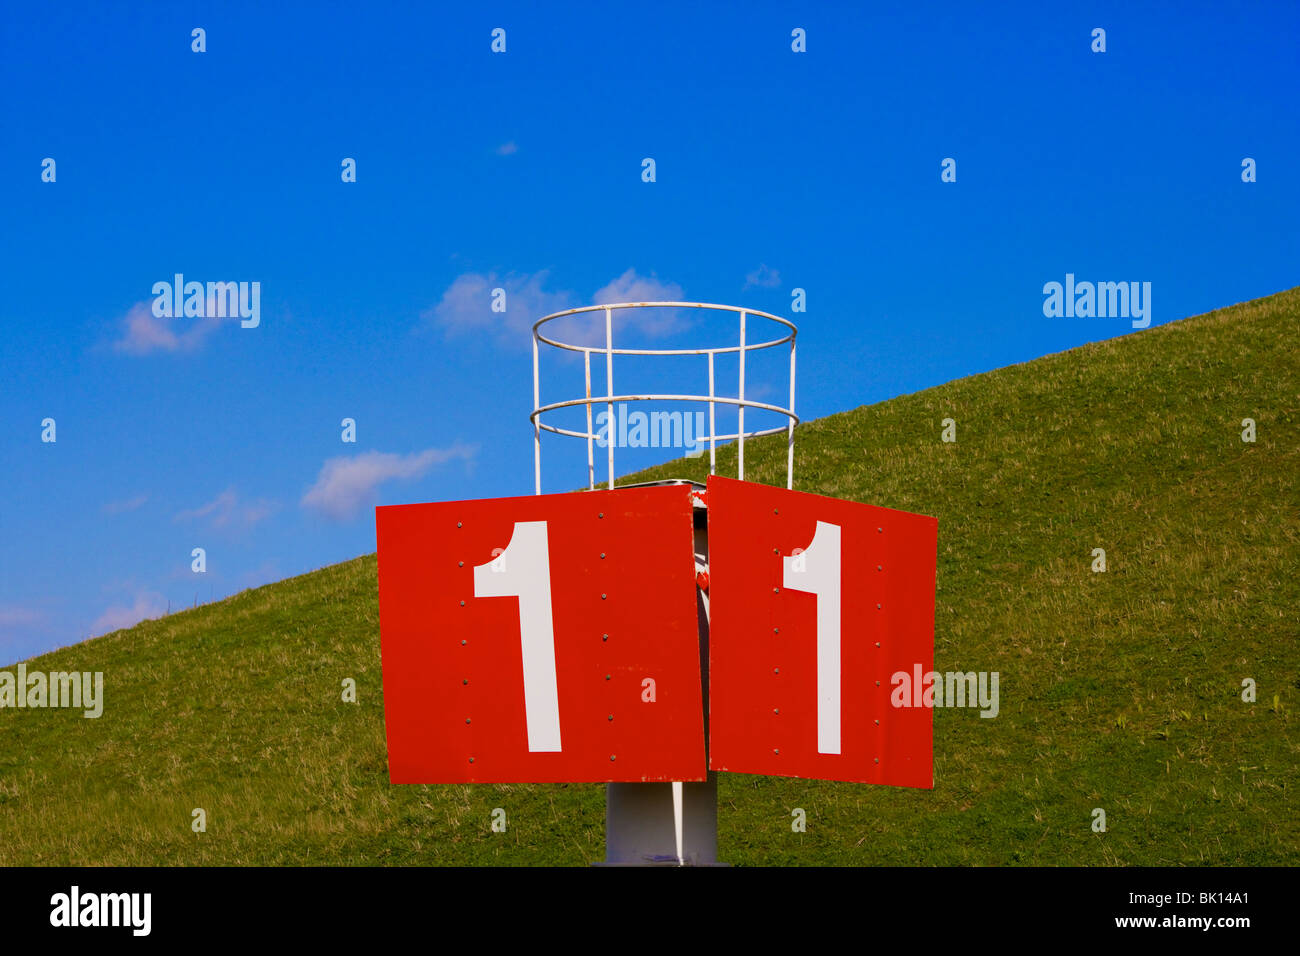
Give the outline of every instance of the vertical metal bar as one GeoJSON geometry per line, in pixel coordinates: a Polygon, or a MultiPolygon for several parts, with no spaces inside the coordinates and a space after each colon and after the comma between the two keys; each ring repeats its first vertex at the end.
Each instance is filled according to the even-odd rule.
{"type": "MultiPolygon", "coordinates": [[[[615,435],[615,428],[614,407],[612,401],[607,401],[609,432],[607,464],[608,470],[608,486],[612,491],[615,486],[614,457],[615,435]]],[[[614,394],[613,387],[612,356],[612,311],[608,306],[605,310],[606,346],[607,397],[611,400],[614,394]]]]}
{"type": "MultiPolygon", "coordinates": [[[[651,860],[666,862],[674,857],[687,865],[714,865],[717,857],[717,773],[708,770],[705,781],[661,783],[610,783],[606,785],[606,864],[642,865],[651,860]]],[[[709,701],[709,606],[707,596],[697,589],[696,596],[702,700],[709,701]]],[[[708,526],[700,525],[694,529],[695,564],[707,569],[709,562],[708,526]]],[[[709,716],[707,708],[703,716],[706,751],[709,731],[709,716]]]]}
{"type": "Polygon", "coordinates": [[[742,310],[740,314],[739,378],[738,435],[738,480],[744,480],[744,445],[745,431],[744,427],[745,373],[745,365],[746,313],[742,310]]]}
{"type": "Polygon", "coordinates": [[[684,821],[683,808],[683,783],[675,781],[672,784],[672,791],[674,810],[675,849],[679,865],[684,865],[683,844],[683,825],[684,821]]]}
{"type": "Polygon", "coordinates": [[[789,409],[791,416],[788,420],[788,449],[787,472],[787,489],[792,489],[793,485],[794,435],[795,387],[795,334],[792,329],[791,336],[790,363],[789,376],[789,409]]]}
{"type": "Polygon", "coordinates": [[[594,490],[594,444],[592,412],[591,368],[590,357],[591,353],[589,349],[585,349],[584,352],[587,430],[587,453],[589,477],[589,490],[594,490]]]}
{"type": "Polygon", "coordinates": [[[716,449],[715,398],[714,352],[709,350],[708,355],[709,407],[710,453],[710,465],[709,474],[713,475],[716,471],[716,449]]]}
{"type": "Polygon", "coordinates": [[[532,343],[533,373],[534,423],[535,494],[541,495],[540,450],[540,428],[539,421],[540,417],[537,410],[540,406],[538,341],[537,332],[534,328],[532,343]]]}

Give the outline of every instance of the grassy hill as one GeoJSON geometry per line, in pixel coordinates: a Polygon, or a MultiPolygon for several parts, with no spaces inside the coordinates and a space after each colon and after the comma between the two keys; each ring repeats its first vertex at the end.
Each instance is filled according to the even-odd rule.
{"type": "MultiPolygon", "coordinates": [[[[1300,288],[808,423],[797,434],[796,488],[939,516],[936,670],[1000,671],[1001,713],[991,721],[968,709],[935,711],[935,790],[918,791],[727,774],[720,779],[720,859],[737,864],[1300,864],[1300,760],[1296,740],[1300,653],[1300,288]],[[807,833],[790,832],[793,807],[807,810],[807,833]],[[957,421],[957,443],[939,441],[944,417],[957,421]],[[1092,573],[1092,549],[1105,548],[1108,571],[1092,573]],[[1257,681],[1258,702],[1242,702],[1244,678],[1257,681]],[[1258,441],[1242,442],[1243,418],[1257,422],[1258,441]],[[1105,809],[1107,832],[1092,832],[1093,808],[1105,809]]],[[[44,655],[31,669],[104,671],[106,706],[98,721],[71,711],[0,710],[0,864],[581,864],[603,858],[603,788],[597,785],[391,786],[387,782],[374,554],[44,655]],[[348,676],[357,680],[359,704],[342,703],[339,685],[348,676]],[[507,833],[490,832],[492,808],[507,809],[507,833]],[[191,832],[191,810],[207,811],[207,833],[191,832]]],[[[747,442],[748,479],[784,484],[784,439],[747,442]]],[[[704,475],[708,458],[675,462],[631,479],[704,475]]],[[[734,474],[734,449],[724,449],[718,471],[734,474]]]]}

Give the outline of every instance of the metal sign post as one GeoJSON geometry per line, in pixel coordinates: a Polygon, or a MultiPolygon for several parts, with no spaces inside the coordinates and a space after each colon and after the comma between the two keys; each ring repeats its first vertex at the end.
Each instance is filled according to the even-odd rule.
{"type": "MultiPolygon", "coordinates": [[[[762,312],[732,306],[679,302],[644,302],[600,305],[558,312],[540,319],[533,328],[534,409],[530,417],[534,427],[535,493],[541,494],[541,431],[587,440],[588,489],[595,489],[595,444],[599,437],[593,429],[593,405],[604,404],[609,424],[605,475],[609,489],[615,488],[615,404],[635,402],[685,402],[708,404],[709,475],[715,475],[717,442],[736,441],[738,449],[737,478],[744,479],[744,439],[787,431],[787,488],[792,488],[793,472],[795,349],[796,326],[784,318],[762,312]],[[614,315],[634,321],[644,308],[686,308],[737,316],[737,344],[717,347],[686,349],[639,349],[614,347],[614,315]],[[614,393],[614,359],[616,355],[665,356],[705,356],[707,364],[707,394],[614,393]],[[783,407],[746,398],[746,354],[789,344],[789,404],[783,407]],[[585,396],[542,405],[540,346],[583,354],[585,396]],[[582,346],[545,333],[549,324],[565,317],[603,318],[604,344],[582,346]],[[738,370],[735,397],[718,393],[715,370],[717,355],[736,353],[738,370]],[[585,406],[586,432],[567,429],[543,421],[542,414],[576,406],[585,406]],[[745,407],[777,413],[787,419],[782,426],[745,430],[745,407]],[[591,362],[593,353],[605,357],[606,394],[593,396],[591,362]],[[718,434],[716,408],[719,403],[737,408],[736,432],[718,434]],[[752,340],[748,334],[752,317],[778,324],[781,332],[771,339],[752,340]]],[[[606,865],[707,865],[717,863],[717,775],[710,770],[704,782],[641,783],[611,782],[606,787],[606,865]]],[[[708,523],[703,485],[691,483],[696,491],[695,549],[702,700],[707,750],[709,685],[709,576],[708,523]]]]}
{"type": "Polygon", "coordinates": [[[376,509],[381,643],[390,780],[394,783],[602,782],[606,784],[606,865],[716,865],[717,851],[717,771],[732,771],[916,787],[932,787],[932,713],[895,702],[890,690],[896,678],[931,669],[937,524],[933,518],[793,490],[795,326],[779,316],[736,307],[682,301],[595,305],[546,316],[533,326],[535,495],[525,497],[389,506],[376,509]],[[709,483],[673,480],[615,487],[616,409],[638,401],[708,405],[709,483]],[[719,313],[737,319],[735,344],[687,349],[616,348],[613,325],[663,307],[719,313]],[[615,393],[614,356],[702,356],[708,392],[615,393]],[[586,440],[588,491],[542,495],[541,432],[586,440]],[[746,438],[787,432],[786,489],[744,481],[746,438]],[[748,353],[789,345],[789,404],[754,401],[748,353]],[[582,354],[582,397],[541,403],[541,347],[582,354]],[[603,318],[603,345],[563,342],[549,324],[561,319],[603,318]],[[723,441],[737,442],[737,478],[718,476],[716,446],[723,441]],[[736,355],[736,394],[720,394],[716,358],[736,355]],[[606,488],[596,489],[596,442],[606,444],[606,488]],[[558,426],[556,415],[583,409],[586,430],[558,426]],[[719,433],[716,408],[735,407],[735,432],[719,433]],[[605,394],[593,390],[592,357],[604,359],[605,394]],[[752,335],[755,319],[780,326],[775,338],[752,335]],[[609,420],[604,435],[593,430],[596,405],[609,420]]]}
{"type": "MultiPolygon", "coordinates": [[[[639,783],[609,783],[606,787],[606,865],[709,865],[717,863],[717,776],[711,770],[703,782],[639,783]]],[[[699,659],[704,707],[703,719],[707,754],[709,689],[708,685],[709,635],[708,557],[707,513],[704,507],[704,486],[694,482],[669,481],[649,484],[690,484],[695,508],[694,550],[695,554],[699,659]]]]}

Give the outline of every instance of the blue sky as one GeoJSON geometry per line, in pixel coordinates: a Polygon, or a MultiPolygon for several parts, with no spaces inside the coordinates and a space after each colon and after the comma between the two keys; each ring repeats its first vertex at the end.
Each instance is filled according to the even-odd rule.
{"type": "MultiPolygon", "coordinates": [[[[7,6],[0,38],[0,251],[6,290],[0,301],[0,663],[374,550],[374,504],[531,493],[531,364],[526,326],[544,312],[620,295],[680,297],[770,310],[799,322],[798,411],[813,418],[1133,330],[1127,318],[1045,317],[1043,285],[1073,272],[1079,280],[1151,282],[1152,325],[1292,287],[1300,280],[1300,182],[1297,178],[1300,10],[1293,4],[799,5],[780,4],[384,5],[246,4],[7,6]],[[260,324],[152,315],[152,286],[179,273],[193,280],[260,282],[260,324]],[[508,312],[492,314],[485,290],[506,288],[508,312]],[[207,572],[191,571],[191,548],[206,548],[207,572]],[[793,288],[806,289],[807,312],[790,313],[793,288]],[[343,417],[356,419],[357,443],[341,442],[343,417]],[[357,160],[357,182],[341,181],[343,158],[357,160]],[[956,159],[957,182],[940,182],[945,157],[956,159]],[[1242,183],[1243,158],[1257,161],[1257,182],[1242,183]],[[506,53],[489,49],[495,27],[506,29],[506,53]],[[206,30],[206,53],[192,52],[192,28],[206,30]],[[793,28],[806,30],[807,52],[791,51],[793,28]],[[43,419],[56,420],[56,442],[41,442],[43,419]],[[642,182],[643,158],[656,160],[656,182],[642,182]],[[1106,29],[1106,52],[1091,52],[1096,27],[1106,29]],[[41,181],[44,158],[55,159],[55,182],[41,181]]],[[[546,491],[563,491],[585,480],[585,449],[556,438],[546,445],[546,491]]],[[[683,327],[657,341],[725,341],[735,330],[716,319],[683,327]]],[[[578,365],[556,361],[554,399],[578,396],[578,365]]],[[[629,468],[677,453],[643,451],[629,468]]]]}

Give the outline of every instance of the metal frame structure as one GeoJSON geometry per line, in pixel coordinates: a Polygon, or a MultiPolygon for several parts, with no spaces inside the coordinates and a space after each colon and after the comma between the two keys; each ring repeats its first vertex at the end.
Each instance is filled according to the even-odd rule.
{"type": "MultiPolygon", "coordinates": [[[[593,405],[606,404],[611,434],[607,441],[607,488],[615,489],[613,424],[615,403],[648,401],[706,403],[709,410],[709,474],[716,474],[716,443],[735,440],[738,445],[737,478],[744,480],[744,439],[787,432],[787,490],[793,487],[794,426],[800,421],[795,412],[796,325],[781,317],[753,309],[697,302],[655,301],[601,304],[557,312],[539,319],[532,327],[534,462],[535,493],[541,495],[541,431],[587,440],[588,488],[595,491],[595,433],[593,429],[593,405]],[[613,320],[614,312],[658,307],[699,309],[738,314],[738,344],[714,348],[676,349],[638,349],[614,347],[613,320]],[[667,356],[707,356],[708,394],[614,394],[614,355],[667,356]],[[789,405],[785,407],[746,398],[746,356],[750,352],[789,344],[789,405]],[[540,394],[540,346],[583,354],[585,396],[542,405],[540,394]],[[602,311],[604,318],[604,346],[583,346],[544,335],[543,326],[565,317],[602,311]],[[714,357],[733,353],[739,358],[736,396],[718,395],[714,357]],[[579,406],[586,408],[586,432],[567,429],[542,421],[543,413],[579,406]],[[761,409],[786,416],[785,426],[745,430],[745,408],[761,409]],[[776,323],[786,331],[777,337],[756,342],[748,341],[748,320],[753,316],[776,323]],[[715,407],[720,404],[737,407],[737,431],[732,434],[718,434],[715,407]],[[592,394],[592,354],[605,355],[606,394],[592,394]]],[[[649,863],[716,865],[717,774],[709,771],[705,781],[690,783],[609,783],[606,787],[606,865],[644,865],[649,863]]],[[[698,592],[701,673],[704,695],[708,700],[709,620],[707,583],[698,592]]],[[[701,498],[697,496],[694,546],[697,572],[708,573],[708,538],[701,498]]],[[[678,479],[650,484],[683,483],[678,479]]]]}
{"type": "MultiPolygon", "coordinates": [[[[797,327],[787,319],[753,309],[698,302],[656,301],[601,304],[557,312],[539,319],[532,327],[534,409],[529,416],[534,428],[535,472],[535,492],[541,495],[541,431],[587,440],[589,488],[595,489],[594,445],[598,437],[593,430],[593,404],[606,404],[612,428],[615,403],[643,401],[679,401],[709,404],[709,435],[710,475],[716,472],[716,443],[735,440],[738,444],[738,478],[744,480],[744,440],[787,431],[787,488],[792,488],[794,427],[800,421],[794,410],[797,327]],[[737,313],[739,317],[738,344],[715,348],[677,349],[634,349],[614,347],[613,316],[617,310],[633,310],[654,307],[685,308],[737,313]],[[707,355],[708,394],[614,394],[614,355],[670,356],[707,355]],[[789,407],[746,399],[746,356],[749,352],[782,346],[789,343],[789,407]],[[542,405],[540,395],[540,346],[544,345],[584,355],[585,397],[542,405]],[[586,346],[563,342],[543,334],[542,329],[548,323],[564,317],[593,312],[604,312],[605,345],[586,346]],[[736,396],[718,395],[715,380],[715,355],[737,353],[739,372],[736,396]],[[542,421],[543,413],[576,406],[586,407],[586,432],[567,429],[542,421]],[[756,408],[784,415],[788,419],[785,426],[745,431],[745,408],[756,408]],[[751,316],[775,322],[789,331],[779,337],[757,342],[747,342],[747,321],[751,316]],[[716,404],[737,406],[737,432],[718,435],[716,427],[716,404]],[[592,395],[592,353],[605,355],[606,394],[592,395]]],[[[607,441],[608,488],[615,488],[614,440],[607,441]]]]}

